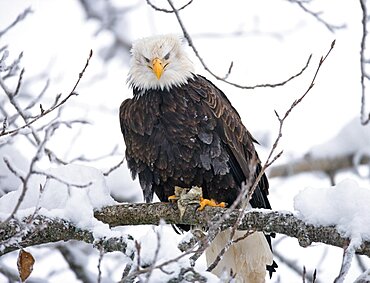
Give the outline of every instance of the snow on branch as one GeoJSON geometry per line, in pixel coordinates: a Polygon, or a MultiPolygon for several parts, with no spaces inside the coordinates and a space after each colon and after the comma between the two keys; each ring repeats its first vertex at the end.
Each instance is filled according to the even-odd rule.
{"type": "MultiPolygon", "coordinates": [[[[125,204],[109,206],[95,211],[95,218],[113,227],[131,225],[157,225],[163,219],[169,224],[178,224],[195,225],[203,227],[207,227],[219,219],[226,219],[219,225],[222,230],[234,225],[240,214],[240,210],[234,210],[230,212],[227,209],[208,207],[203,211],[197,211],[197,205],[189,205],[182,218],[176,205],[161,203],[153,203],[147,204],[140,203],[136,204],[125,204]],[[226,218],[224,213],[228,213],[226,218]]],[[[239,222],[238,230],[247,230],[273,232],[296,238],[301,246],[306,247],[315,241],[342,248],[347,246],[350,240],[342,236],[334,226],[315,226],[304,222],[292,213],[266,210],[258,210],[245,211],[243,219],[239,222]]],[[[88,243],[96,243],[92,232],[78,228],[70,222],[56,218],[52,219],[38,214],[33,220],[34,229],[18,234],[24,225],[19,221],[13,219],[0,228],[0,255],[13,251],[21,247],[25,247],[60,241],[78,240],[88,243]],[[4,245],[6,241],[14,237],[18,237],[19,241],[11,241],[4,245]]],[[[100,245],[104,246],[104,251],[118,251],[127,252],[127,242],[134,241],[130,236],[126,238],[113,238],[100,240],[100,245]]],[[[356,253],[370,256],[370,242],[364,242],[356,249],[356,253]]]]}
{"type": "MultiPolygon", "coordinates": [[[[131,256],[131,250],[128,249],[129,242],[133,241],[132,236],[111,238],[96,240],[94,237],[93,232],[87,229],[82,229],[73,224],[72,222],[58,218],[50,218],[42,215],[38,215],[32,218],[32,223],[27,223],[28,228],[25,230],[25,224],[21,221],[13,219],[6,223],[0,226],[0,256],[23,247],[33,246],[61,241],[66,241],[75,240],[93,244],[96,246],[102,246],[106,252],[119,251],[131,256]]],[[[27,222],[28,218],[23,220],[27,222]]]]}

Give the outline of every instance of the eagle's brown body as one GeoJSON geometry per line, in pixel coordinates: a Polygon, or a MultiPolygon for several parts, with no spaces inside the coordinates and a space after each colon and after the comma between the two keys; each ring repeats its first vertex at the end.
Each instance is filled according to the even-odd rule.
{"type": "MultiPolygon", "coordinates": [[[[138,174],[146,201],[151,201],[154,191],[161,201],[168,201],[168,197],[174,194],[174,186],[186,187],[197,186],[203,187],[203,197],[214,199],[219,202],[223,201],[231,205],[238,195],[241,189],[242,182],[253,182],[260,167],[259,161],[253,144],[254,139],[242,124],[240,117],[224,94],[210,82],[201,76],[196,76],[185,85],[181,87],[175,87],[170,90],[146,90],[144,94],[134,88],[134,98],[125,100],[120,107],[120,119],[122,132],[126,143],[126,160],[134,178],[138,174]]],[[[265,175],[261,180],[251,202],[253,207],[271,208],[267,199],[268,183],[265,175]]]]}

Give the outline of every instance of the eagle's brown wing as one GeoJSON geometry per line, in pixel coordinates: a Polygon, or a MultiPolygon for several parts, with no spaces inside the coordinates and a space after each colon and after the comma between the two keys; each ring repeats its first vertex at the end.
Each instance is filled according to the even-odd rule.
{"type": "MultiPolygon", "coordinates": [[[[250,187],[259,173],[260,173],[261,167],[260,161],[256,152],[254,145],[255,140],[243,124],[239,115],[223,92],[217,88],[214,84],[203,77],[198,76],[197,79],[189,82],[192,88],[196,90],[195,96],[199,95],[204,103],[210,108],[217,121],[217,131],[221,139],[229,154],[229,165],[232,173],[237,183],[240,184],[245,181],[250,187]]],[[[269,185],[265,173],[259,183],[252,197],[251,202],[252,207],[265,208],[271,208],[267,198],[269,185]]]]}
{"type": "MultiPolygon", "coordinates": [[[[213,114],[217,119],[217,131],[229,154],[229,165],[232,173],[237,183],[241,185],[244,181],[248,186],[252,186],[261,170],[261,164],[254,146],[255,140],[243,124],[238,113],[223,92],[217,88],[214,84],[203,77],[198,76],[199,79],[190,82],[197,91],[196,92],[201,96],[203,101],[209,106],[213,114]]],[[[267,197],[268,193],[269,185],[266,175],[264,173],[254,192],[250,201],[252,207],[259,208],[263,208],[272,209],[267,197]]],[[[275,261],[270,265],[265,266],[271,278],[272,274],[278,266],[275,261]]],[[[275,237],[274,233],[265,236],[270,247],[272,250],[271,237],[275,237]]]]}

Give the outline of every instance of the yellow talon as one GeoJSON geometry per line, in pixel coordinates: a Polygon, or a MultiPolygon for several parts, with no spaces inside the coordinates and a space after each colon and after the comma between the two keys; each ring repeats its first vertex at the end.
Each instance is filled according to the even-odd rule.
{"type": "Polygon", "coordinates": [[[211,199],[207,199],[201,198],[200,201],[200,208],[199,206],[198,210],[201,211],[207,206],[216,207],[222,207],[222,208],[226,207],[226,206],[225,202],[217,203],[215,200],[211,199]]]}
{"type": "Polygon", "coordinates": [[[174,195],[172,195],[168,197],[168,200],[172,202],[176,202],[178,200],[178,196],[174,195]]]}

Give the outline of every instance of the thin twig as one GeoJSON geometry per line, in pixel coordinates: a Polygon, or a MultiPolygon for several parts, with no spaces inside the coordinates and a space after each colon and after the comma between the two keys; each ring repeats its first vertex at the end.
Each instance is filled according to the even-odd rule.
{"type": "Polygon", "coordinates": [[[103,246],[100,246],[99,251],[99,256],[97,268],[98,268],[98,276],[97,283],[101,283],[102,276],[101,265],[103,259],[104,253],[105,255],[104,248],[103,246]]]}
{"type": "Polygon", "coordinates": [[[342,263],[339,275],[338,276],[334,281],[334,283],[343,283],[346,276],[348,273],[353,258],[355,253],[355,247],[351,240],[347,246],[343,248],[343,256],[342,263]]]}
{"type": "Polygon", "coordinates": [[[335,39],[331,44],[331,45],[329,50],[324,57],[321,57],[318,66],[312,79],[310,84],[307,89],[303,94],[303,95],[293,102],[288,110],[287,110],[282,118],[280,118],[279,114],[275,111],[277,117],[279,122],[279,127],[278,134],[270,151],[266,160],[266,161],[257,177],[253,186],[248,193],[248,200],[250,200],[259,182],[266,170],[275,160],[281,156],[282,151],[273,156],[276,149],[282,136],[282,132],[283,126],[285,121],[289,115],[293,110],[306,96],[314,86],[317,76],[323,64],[333,49],[335,45],[335,39]]]}
{"type": "MultiPolygon", "coordinates": [[[[156,230],[156,237],[157,243],[156,248],[152,262],[152,263],[149,268],[148,272],[146,272],[146,279],[145,283],[149,283],[150,281],[150,277],[155,267],[155,265],[157,261],[159,256],[159,252],[161,248],[161,231],[156,230]]],[[[162,225],[161,226],[160,224],[159,229],[162,229],[162,225]]]]}
{"type": "MultiPolygon", "coordinates": [[[[28,189],[28,183],[30,179],[33,174],[36,163],[40,160],[41,156],[41,153],[44,152],[45,145],[49,138],[52,134],[54,132],[54,128],[48,128],[45,134],[44,140],[40,142],[38,146],[37,151],[31,161],[26,176],[22,177],[20,173],[16,174],[16,176],[19,176],[22,182],[22,189],[20,195],[16,204],[13,210],[10,214],[2,224],[9,222],[14,216],[15,215],[24,199],[25,196],[28,189]]],[[[7,164],[11,164],[7,160],[6,163],[8,167],[12,172],[16,170],[7,164]]]]}
{"type": "Polygon", "coordinates": [[[293,75],[289,78],[281,82],[277,83],[266,83],[254,85],[253,86],[241,85],[227,80],[223,77],[216,75],[206,64],[198,51],[195,46],[190,36],[185,27],[179,14],[179,10],[175,8],[174,4],[173,4],[172,0],[167,0],[173,11],[175,15],[180,26],[184,36],[188,42],[189,45],[200,62],[205,70],[218,80],[222,81],[228,84],[238,88],[245,89],[252,89],[264,87],[270,87],[272,88],[282,86],[299,76],[306,70],[309,64],[311,59],[311,55],[309,56],[307,61],[304,67],[297,73],[293,75]]]}
{"type": "Polygon", "coordinates": [[[103,173],[104,176],[108,176],[114,171],[120,167],[124,162],[125,161],[125,157],[123,157],[122,160],[115,165],[113,166],[107,171],[103,173]]]}
{"type": "MultiPolygon", "coordinates": [[[[75,91],[81,80],[89,64],[91,58],[93,54],[93,53],[92,49],[90,52],[85,64],[85,65],[80,73],[76,82],[69,94],[64,99],[59,102],[60,95],[57,96],[55,102],[53,106],[45,110],[42,113],[31,120],[25,123],[24,125],[12,130],[7,131],[0,133],[0,136],[10,135],[17,134],[20,130],[30,126],[38,120],[43,117],[55,110],[65,103],[68,99],[77,94],[75,91]]],[[[0,80],[0,84],[2,82],[1,78],[0,80]]],[[[3,87],[4,89],[4,85],[0,85],[3,87]]]]}
{"type": "Polygon", "coordinates": [[[367,125],[369,123],[370,119],[370,114],[369,112],[366,116],[365,111],[365,91],[366,93],[365,79],[369,79],[365,69],[365,64],[367,63],[365,58],[365,54],[367,33],[367,21],[368,23],[367,16],[368,18],[366,2],[365,0],[360,0],[360,2],[362,13],[362,36],[361,41],[360,58],[361,80],[361,89],[362,93],[361,96],[361,122],[363,125],[367,125]]]}
{"type": "Polygon", "coordinates": [[[339,25],[334,25],[329,23],[320,17],[321,13],[322,12],[314,12],[309,9],[306,7],[304,2],[300,0],[289,0],[289,2],[297,4],[304,12],[312,16],[318,21],[326,27],[330,32],[334,33],[336,30],[345,28],[346,26],[345,24],[339,25]]]}
{"type": "Polygon", "coordinates": [[[6,33],[19,22],[25,19],[27,15],[33,12],[30,6],[23,11],[23,12],[19,14],[15,20],[7,27],[4,30],[0,31],[0,37],[1,37],[6,33]]]}
{"type": "MultiPolygon", "coordinates": [[[[156,6],[153,3],[152,4],[150,0],[146,0],[147,4],[153,8],[155,10],[166,13],[174,13],[174,11],[172,10],[168,10],[166,9],[160,8],[156,6]]],[[[184,9],[188,6],[194,1],[192,0],[190,0],[188,3],[176,10],[178,10],[179,11],[184,9]]]]}

